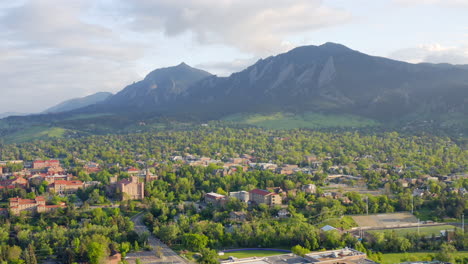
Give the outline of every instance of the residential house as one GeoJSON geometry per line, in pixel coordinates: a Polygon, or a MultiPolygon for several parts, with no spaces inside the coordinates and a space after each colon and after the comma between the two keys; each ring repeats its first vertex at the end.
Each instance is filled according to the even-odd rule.
{"type": "Polygon", "coordinates": [[[315,184],[306,184],[301,186],[301,191],[302,191],[309,194],[315,194],[317,192],[317,188],[315,184]]]}
{"type": "Polygon", "coordinates": [[[257,204],[266,204],[270,206],[275,205],[279,205],[282,203],[282,199],[280,195],[279,194],[270,192],[266,190],[258,189],[254,189],[249,192],[250,199],[250,202],[257,204]]]}
{"type": "Polygon", "coordinates": [[[290,216],[290,213],[287,209],[283,208],[284,209],[280,209],[277,214],[279,218],[285,218],[290,216]]]}
{"type": "Polygon", "coordinates": [[[26,188],[28,184],[28,180],[22,177],[15,177],[17,178],[8,179],[0,181],[0,186],[6,188],[26,188]]]}

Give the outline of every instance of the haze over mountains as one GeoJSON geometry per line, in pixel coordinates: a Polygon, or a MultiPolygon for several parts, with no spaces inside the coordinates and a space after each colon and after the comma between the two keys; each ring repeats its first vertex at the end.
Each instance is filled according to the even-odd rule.
{"type": "MultiPolygon", "coordinates": [[[[74,116],[105,114],[109,117],[105,121],[127,119],[127,123],[157,116],[179,120],[214,120],[241,113],[245,114],[285,112],[299,114],[310,112],[323,114],[344,115],[352,115],[372,119],[384,124],[388,122],[405,122],[413,120],[435,120],[442,123],[453,119],[453,123],[468,127],[468,65],[432,64],[426,63],[414,64],[367,55],[335,43],[327,43],[319,46],[305,46],[296,48],[286,53],[260,60],[244,70],[227,77],[218,77],[205,71],[193,68],[183,63],[176,66],[154,70],[141,81],[129,85],[114,95],[107,94],[100,98],[109,97],[80,108],[81,101],[71,101],[75,109],[64,107],[68,102],[53,108],[48,112],[65,112],[60,115],[45,115],[38,117],[41,121],[54,120],[54,124],[63,119],[69,119],[74,116]]],[[[11,124],[26,119],[19,117],[9,119],[11,124]]],[[[81,124],[88,122],[81,117],[81,124]]],[[[89,123],[98,121],[90,118],[89,123]]]]}
{"type": "Polygon", "coordinates": [[[58,113],[65,112],[73,110],[91,105],[101,102],[107,99],[112,96],[112,93],[106,92],[99,92],[94,94],[80,98],[76,98],[65,101],[43,111],[43,113],[47,114],[48,113],[58,113]]]}

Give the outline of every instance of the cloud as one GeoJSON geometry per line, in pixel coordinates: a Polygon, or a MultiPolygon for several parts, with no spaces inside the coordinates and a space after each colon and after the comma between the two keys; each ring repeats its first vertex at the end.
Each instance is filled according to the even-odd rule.
{"type": "Polygon", "coordinates": [[[390,57],[396,59],[414,63],[426,62],[435,63],[467,64],[468,64],[468,45],[460,46],[443,46],[439,44],[432,44],[430,45],[420,45],[417,47],[402,49],[396,51],[390,54],[390,57]]]}
{"type": "Polygon", "coordinates": [[[220,76],[227,76],[231,74],[231,73],[238,72],[242,70],[255,63],[257,59],[253,58],[248,58],[250,59],[236,59],[232,61],[218,61],[202,63],[195,65],[196,68],[199,68],[220,76]]]}
{"type": "Polygon", "coordinates": [[[468,7],[468,2],[465,0],[394,0],[397,4],[404,5],[422,5],[420,4],[429,5],[438,5],[448,7],[468,7]]]}
{"type": "Polygon", "coordinates": [[[2,6],[0,20],[0,36],[2,40],[0,44],[0,78],[2,82],[0,101],[0,112],[7,111],[29,112],[40,111],[57,103],[64,100],[93,93],[99,91],[114,91],[136,79],[133,62],[143,56],[138,43],[127,42],[120,40],[120,36],[110,28],[100,24],[87,22],[83,16],[91,7],[91,1],[78,0],[65,3],[58,0],[33,0],[14,6],[2,6]]]}
{"type": "Polygon", "coordinates": [[[345,11],[324,6],[320,0],[260,0],[256,1],[244,0],[142,0],[138,1],[125,1],[120,3],[118,11],[127,14],[131,19],[129,25],[133,30],[142,31],[162,31],[168,36],[174,36],[186,33],[192,33],[200,44],[222,44],[236,47],[240,50],[256,54],[269,54],[290,49],[291,45],[287,41],[288,37],[294,34],[311,31],[343,23],[351,19],[351,14],[345,11]]]}

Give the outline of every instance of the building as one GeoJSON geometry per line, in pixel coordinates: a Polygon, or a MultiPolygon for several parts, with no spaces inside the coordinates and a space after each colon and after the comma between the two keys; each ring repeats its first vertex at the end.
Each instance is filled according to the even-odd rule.
{"type": "Polygon", "coordinates": [[[205,195],[204,197],[206,205],[207,204],[211,204],[217,206],[224,205],[224,204],[226,200],[226,196],[217,193],[211,192],[206,194],[205,195]]]}
{"type": "Polygon", "coordinates": [[[140,200],[144,198],[144,182],[139,182],[139,178],[136,176],[131,176],[130,179],[126,179],[119,181],[113,184],[115,184],[116,191],[122,193],[122,199],[125,200],[125,199],[140,200]]]}
{"type": "Polygon", "coordinates": [[[245,203],[247,203],[249,200],[249,196],[250,198],[249,192],[245,191],[239,191],[237,192],[229,192],[229,197],[233,197],[236,198],[241,201],[245,203]]]}
{"type": "Polygon", "coordinates": [[[40,213],[47,212],[58,209],[59,208],[63,208],[67,207],[63,204],[59,205],[46,205],[46,201],[44,197],[40,196],[38,196],[34,199],[11,198],[9,203],[10,211],[13,215],[18,215],[22,212],[24,211],[34,213],[40,213]]]}
{"type": "Polygon", "coordinates": [[[78,189],[83,188],[83,182],[78,180],[70,180],[72,181],[64,180],[55,180],[54,183],[50,184],[48,187],[49,191],[53,191],[57,194],[61,195],[72,194],[77,193],[78,189]]]}
{"type": "Polygon", "coordinates": [[[315,184],[307,184],[302,186],[301,185],[301,190],[306,193],[311,194],[315,194],[317,192],[317,188],[315,184]]]}
{"type": "Polygon", "coordinates": [[[277,214],[279,218],[285,218],[290,216],[290,212],[287,209],[283,208],[279,210],[277,214]]]}
{"type": "Polygon", "coordinates": [[[305,259],[312,263],[327,263],[331,264],[340,263],[346,264],[359,263],[377,263],[367,259],[367,255],[365,253],[349,248],[344,248],[342,249],[335,250],[316,252],[312,252],[305,255],[305,259]]]}
{"type": "Polygon", "coordinates": [[[11,188],[9,189],[16,188],[26,188],[28,184],[28,180],[27,180],[22,177],[16,177],[16,178],[4,180],[0,181],[0,186],[4,188],[11,188]]]}
{"type": "Polygon", "coordinates": [[[229,219],[232,221],[245,221],[247,217],[247,213],[242,211],[231,211],[229,215],[229,219]]]}
{"type": "Polygon", "coordinates": [[[282,199],[280,195],[276,193],[274,193],[264,190],[258,189],[254,189],[249,192],[250,197],[249,201],[258,205],[259,204],[266,204],[270,206],[275,205],[279,205],[282,203],[282,199]]]}
{"type": "Polygon", "coordinates": [[[35,169],[43,169],[49,167],[60,167],[60,162],[57,160],[35,160],[37,161],[33,161],[33,165],[32,168],[35,169]]]}

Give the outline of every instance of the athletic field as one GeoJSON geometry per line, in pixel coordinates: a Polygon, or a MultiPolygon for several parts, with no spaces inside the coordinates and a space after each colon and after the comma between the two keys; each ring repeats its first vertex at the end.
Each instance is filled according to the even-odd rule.
{"type": "Polygon", "coordinates": [[[403,213],[392,213],[378,214],[366,215],[352,216],[352,217],[358,225],[359,227],[376,228],[405,226],[413,224],[417,224],[418,221],[416,217],[410,213],[405,212],[403,213]]]}

